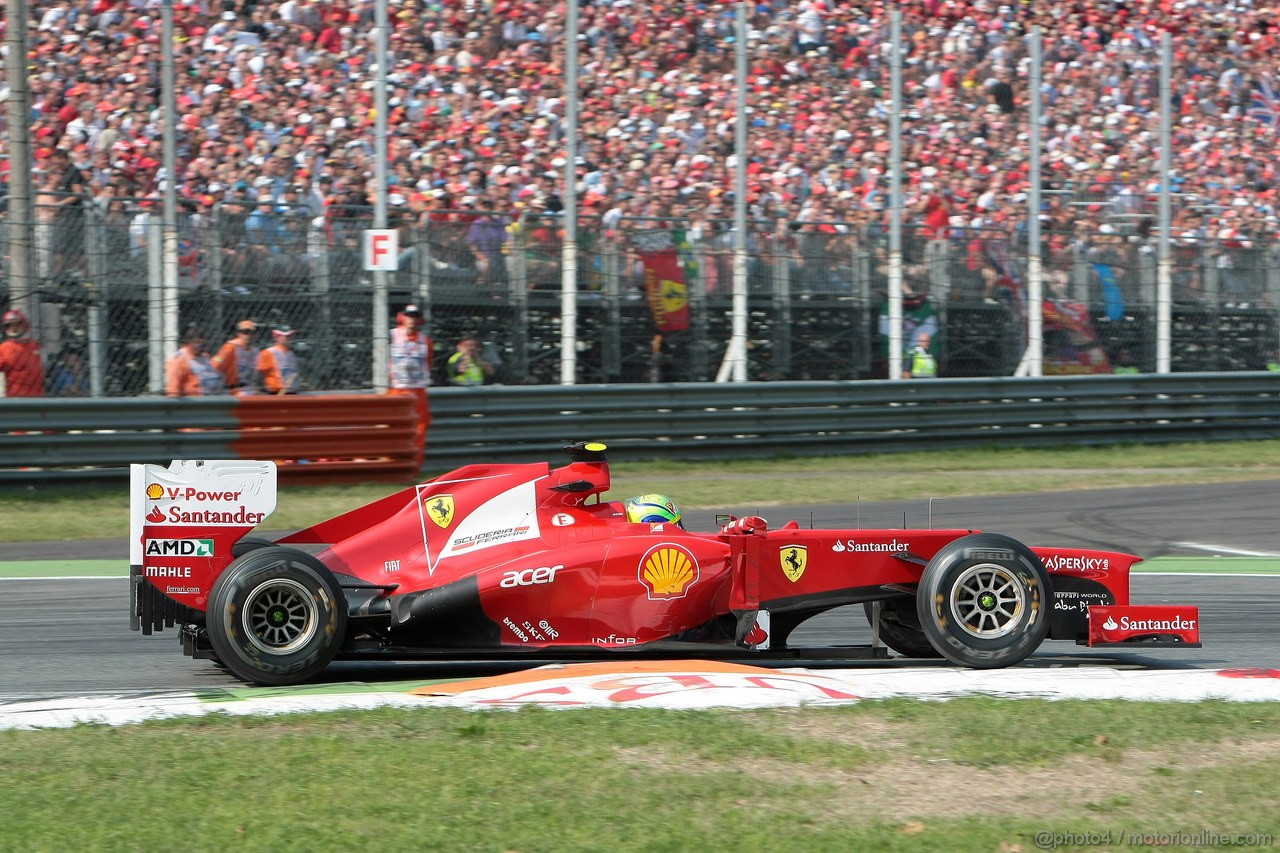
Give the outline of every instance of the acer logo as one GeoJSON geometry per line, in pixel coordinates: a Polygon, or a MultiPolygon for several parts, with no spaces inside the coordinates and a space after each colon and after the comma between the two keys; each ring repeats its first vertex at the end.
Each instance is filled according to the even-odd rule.
{"type": "Polygon", "coordinates": [[[509,588],[552,583],[555,578],[556,572],[564,568],[563,564],[554,566],[535,568],[505,573],[499,585],[504,588],[509,588]]]}

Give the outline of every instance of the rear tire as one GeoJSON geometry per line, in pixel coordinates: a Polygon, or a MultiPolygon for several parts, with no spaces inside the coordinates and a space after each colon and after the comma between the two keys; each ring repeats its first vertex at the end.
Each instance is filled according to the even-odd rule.
{"type": "MultiPolygon", "coordinates": [[[[943,657],[933,646],[920,628],[914,599],[902,598],[881,601],[880,640],[889,648],[905,657],[925,659],[937,659],[943,657]]],[[[863,608],[869,623],[872,619],[872,602],[866,602],[863,608]]]]}
{"type": "Polygon", "coordinates": [[[271,547],[275,545],[274,541],[262,536],[250,534],[239,539],[232,547],[232,555],[236,558],[243,556],[255,550],[266,547],[271,547]]]}
{"type": "Polygon", "coordinates": [[[271,546],[256,549],[234,561],[219,577],[211,591],[206,616],[207,633],[218,658],[231,673],[246,681],[264,685],[285,685],[303,682],[326,668],[344,641],[347,623],[347,604],[342,589],[327,568],[316,557],[289,547],[271,546]]]}
{"type": "Polygon", "coordinates": [[[920,625],[929,642],[947,659],[961,666],[983,669],[1010,666],[1023,660],[1038,648],[1049,632],[1052,596],[1050,579],[1040,560],[1025,545],[1007,536],[983,533],[966,536],[947,544],[926,566],[918,588],[917,603],[920,625]]]}

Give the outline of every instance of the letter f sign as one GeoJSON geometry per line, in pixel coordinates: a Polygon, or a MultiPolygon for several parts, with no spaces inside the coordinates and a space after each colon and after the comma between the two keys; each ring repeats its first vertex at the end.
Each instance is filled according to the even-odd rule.
{"type": "Polygon", "coordinates": [[[371,229],[363,231],[363,253],[364,269],[370,271],[394,271],[398,269],[398,231],[391,229],[371,229]]]}

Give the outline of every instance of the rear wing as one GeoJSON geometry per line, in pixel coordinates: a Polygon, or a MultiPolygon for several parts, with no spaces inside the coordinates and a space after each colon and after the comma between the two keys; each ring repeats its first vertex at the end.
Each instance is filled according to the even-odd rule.
{"type": "Polygon", "coordinates": [[[180,605],[204,611],[210,589],[219,574],[233,559],[232,547],[244,535],[262,523],[275,509],[277,496],[277,472],[275,462],[243,460],[179,460],[168,465],[136,464],[130,465],[130,573],[135,586],[145,584],[180,605]]]}

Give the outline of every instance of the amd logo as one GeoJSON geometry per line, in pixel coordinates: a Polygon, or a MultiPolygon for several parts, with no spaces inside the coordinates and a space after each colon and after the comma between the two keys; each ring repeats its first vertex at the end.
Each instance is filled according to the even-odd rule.
{"type": "Polygon", "coordinates": [[[214,557],[214,539],[151,539],[146,541],[145,554],[149,556],[214,557]]]}

